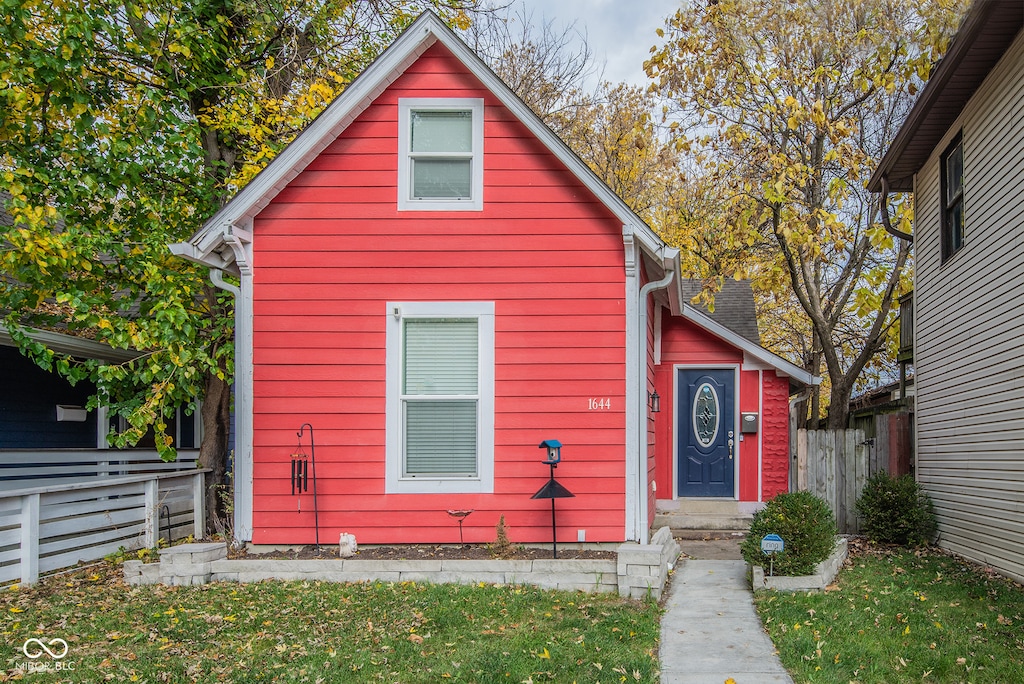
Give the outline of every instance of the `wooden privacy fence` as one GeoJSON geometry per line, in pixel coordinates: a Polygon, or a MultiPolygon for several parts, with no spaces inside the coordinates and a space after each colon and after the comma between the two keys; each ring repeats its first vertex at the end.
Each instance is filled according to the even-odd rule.
{"type": "Polygon", "coordinates": [[[845,534],[857,534],[860,530],[855,503],[862,493],[867,478],[879,471],[888,471],[888,453],[875,447],[875,440],[867,440],[862,430],[826,430],[810,431],[801,429],[796,431],[792,446],[792,458],[795,468],[790,472],[796,481],[791,483],[791,489],[810,492],[825,500],[836,514],[838,531],[845,534]]]}
{"type": "Polygon", "coordinates": [[[79,562],[97,560],[123,547],[130,549],[155,547],[161,534],[174,540],[193,535],[197,538],[204,537],[204,475],[208,470],[194,470],[92,478],[69,482],[53,481],[32,487],[0,490],[0,584],[18,580],[26,584],[36,583],[40,574],[72,566],[79,562]]]}

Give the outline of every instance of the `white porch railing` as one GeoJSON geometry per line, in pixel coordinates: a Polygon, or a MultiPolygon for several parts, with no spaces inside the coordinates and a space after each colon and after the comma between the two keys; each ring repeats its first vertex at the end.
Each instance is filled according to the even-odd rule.
{"type": "Polygon", "coordinates": [[[123,547],[130,549],[155,547],[162,532],[174,540],[193,535],[197,539],[204,537],[205,508],[204,470],[195,470],[84,478],[73,481],[54,480],[19,489],[0,490],[0,584],[18,580],[25,584],[34,584],[41,574],[72,566],[79,562],[97,560],[123,547]]]}
{"type": "Polygon", "coordinates": [[[87,481],[114,476],[161,472],[190,471],[195,469],[199,450],[179,450],[175,461],[163,462],[155,450],[139,449],[122,450],[72,449],[60,449],[0,449],[0,490],[10,490],[51,484],[87,481]]]}

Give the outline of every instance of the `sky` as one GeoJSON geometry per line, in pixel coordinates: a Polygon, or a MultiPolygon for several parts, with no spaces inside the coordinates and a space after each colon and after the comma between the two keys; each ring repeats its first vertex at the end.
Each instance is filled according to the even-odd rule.
{"type": "Polygon", "coordinates": [[[654,31],[664,26],[664,20],[681,5],[681,0],[514,0],[513,11],[517,5],[533,12],[535,26],[547,20],[553,20],[555,29],[560,31],[562,27],[576,22],[576,29],[581,33],[585,32],[597,67],[604,65],[604,80],[616,83],[622,81],[636,85],[646,85],[646,78],[641,64],[649,57],[649,48],[659,41],[654,31]]]}

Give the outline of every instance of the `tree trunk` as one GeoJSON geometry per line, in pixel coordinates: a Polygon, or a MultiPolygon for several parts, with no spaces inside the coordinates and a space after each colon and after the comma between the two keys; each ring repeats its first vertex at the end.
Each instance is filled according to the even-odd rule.
{"type": "Polygon", "coordinates": [[[848,374],[841,378],[833,380],[830,396],[830,402],[827,420],[827,429],[832,430],[846,429],[849,415],[849,405],[855,378],[848,374]]]}
{"type": "Polygon", "coordinates": [[[209,533],[214,532],[223,533],[230,529],[231,521],[228,517],[229,505],[230,484],[227,480],[227,464],[230,418],[230,384],[211,373],[207,378],[201,414],[203,427],[203,435],[199,455],[199,465],[212,471],[206,474],[206,528],[209,533]]]}
{"type": "MultiPolygon", "coordinates": [[[[809,430],[817,430],[820,426],[821,404],[821,384],[810,386],[808,399],[804,403],[804,409],[801,415],[804,419],[804,427],[809,430]]],[[[821,373],[822,352],[818,351],[821,347],[816,333],[812,337],[812,350],[808,356],[807,362],[805,369],[817,376],[821,373]]]]}

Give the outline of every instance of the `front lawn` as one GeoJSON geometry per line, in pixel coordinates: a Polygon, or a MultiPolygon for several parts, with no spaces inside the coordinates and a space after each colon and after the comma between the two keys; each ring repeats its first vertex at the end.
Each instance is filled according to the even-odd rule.
{"type": "Polygon", "coordinates": [[[824,593],[759,593],[754,601],[784,664],[798,682],[894,682],[984,682],[1003,683],[1024,681],[1024,587],[938,551],[916,552],[861,545],[852,555],[834,586],[824,593]]]}
{"type": "Polygon", "coordinates": [[[659,607],[607,596],[543,591],[531,587],[478,585],[474,586],[372,583],[343,585],[320,582],[219,583],[198,587],[128,586],[119,580],[120,565],[47,580],[34,588],[7,589],[0,592],[0,630],[7,647],[0,682],[20,677],[33,682],[410,682],[588,682],[655,681],[658,668],[659,607]],[[57,637],[69,643],[62,670],[26,671],[56,663],[32,641],[28,652],[39,655],[32,667],[22,648],[28,638],[48,644],[57,637]]]}

